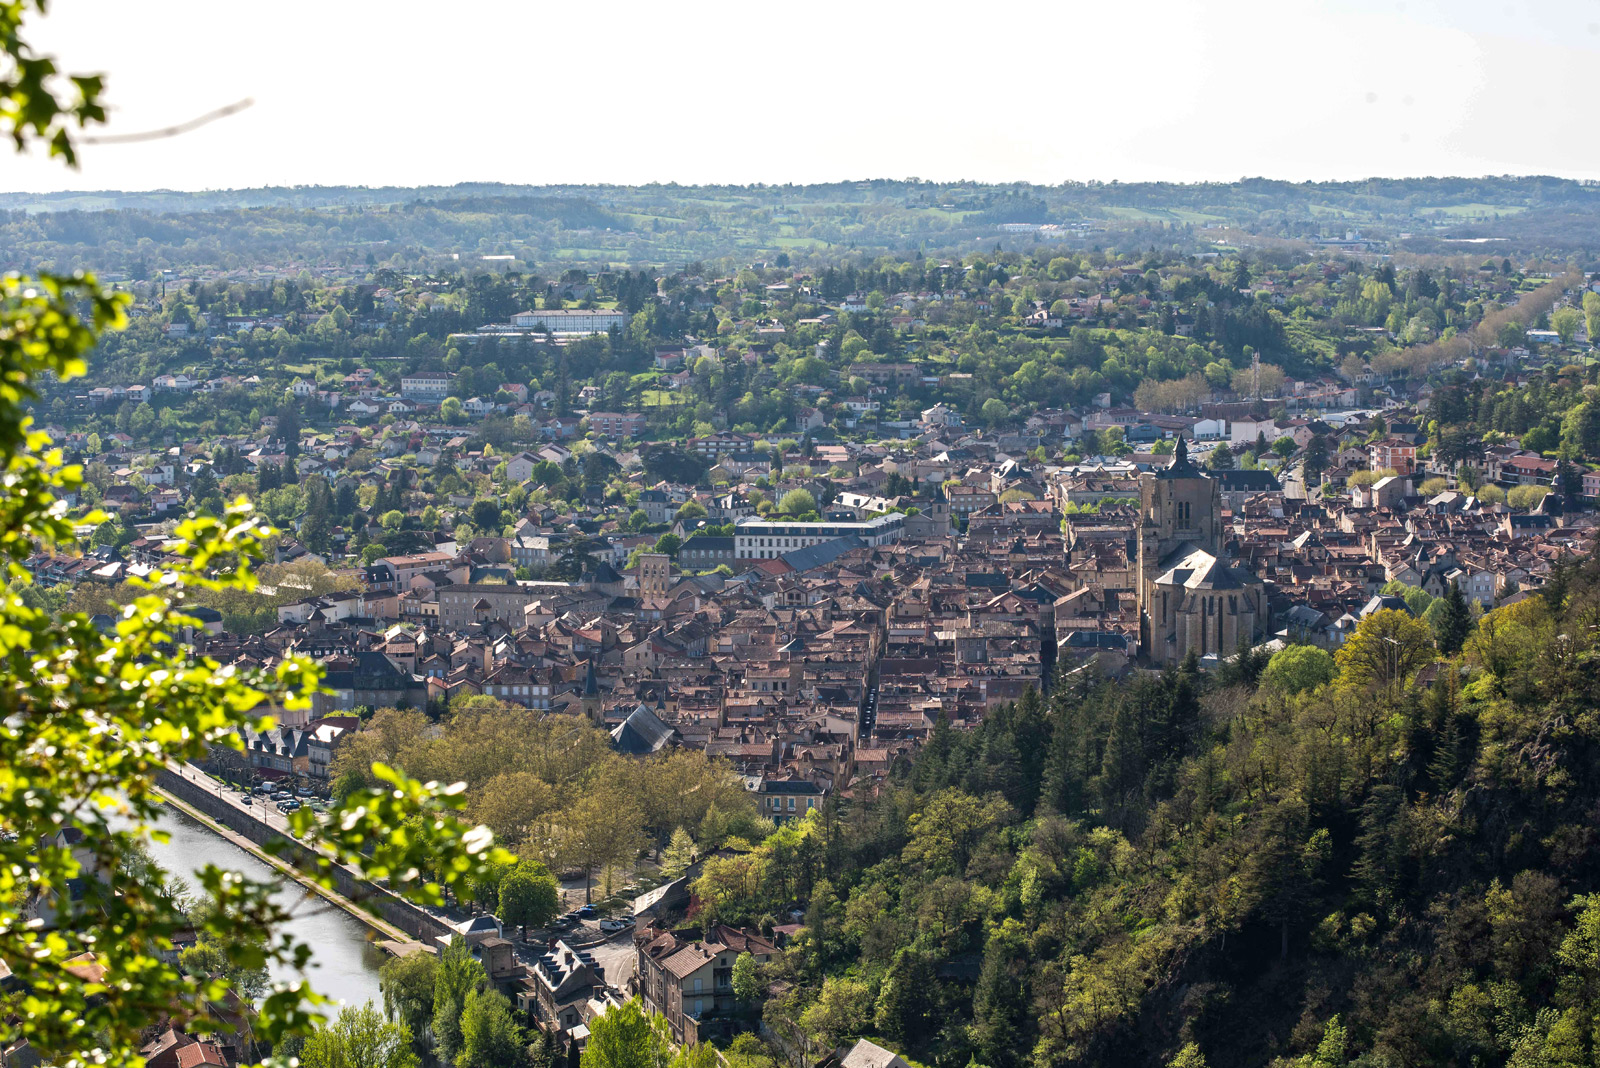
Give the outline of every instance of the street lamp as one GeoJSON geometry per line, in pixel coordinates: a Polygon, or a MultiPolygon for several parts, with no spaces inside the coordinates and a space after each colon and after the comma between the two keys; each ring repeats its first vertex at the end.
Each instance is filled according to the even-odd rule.
{"type": "Polygon", "coordinates": [[[1390,646],[1390,661],[1387,678],[1388,685],[1393,685],[1398,674],[1399,660],[1400,655],[1399,651],[1400,645],[1397,639],[1390,636],[1382,636],[1381,640],[1390,646]]]}

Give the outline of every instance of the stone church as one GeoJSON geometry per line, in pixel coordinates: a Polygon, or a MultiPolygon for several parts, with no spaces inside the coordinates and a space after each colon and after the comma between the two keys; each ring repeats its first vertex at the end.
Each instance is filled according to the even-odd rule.
{"type": "Polygon", "coordinates": [[[1164,667],[1179,664],[1191,650],[1198,656],[1234,654],[1242,640],[1253,645],[1263,639],[1267,621],[1264,584],[1250,572],[1233,566],[1222,555],[1221,483],[1209,477],[1189,459],[1186,443],[1180,436],[1171,465],[1140,476],[1141,519],[1138,537],[1138,598],[1143,656],[1153,664],[1164,667]]]}

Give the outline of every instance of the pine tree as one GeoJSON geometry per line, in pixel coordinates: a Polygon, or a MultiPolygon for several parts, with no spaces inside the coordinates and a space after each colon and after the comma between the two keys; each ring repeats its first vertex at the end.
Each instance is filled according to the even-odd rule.
{"type": "Polygon", "coordinates": [[[1427,768],[1427,775],[1435,793],[1450,789],[1455,783],[1463,765],[1462,753],[1464,740],[1460,715],[1461,705],[1458,673],[1446,670],[1435,685],[1429,689],[1423,700],[1423,713],[1431,726],[1432,752],[1427,768]]]}
{"type": "Polygon", "coordinates": [[[673,831],[668,844],[662,853],[661,860],[663,873],[676,877],[689,867],[696,859],[696,847],[692,838],[684,828],[680,826],[673,831]]]}
{"type": "Polygon", "coordinates": [[[967,792],[977,795],[993,792],[1000,792],[1010,804],[1024,811],[1031,807],[1031,799],[1023,799],[1024,783],[1020,766],[1021,756],[1009,732],[1002,728],[989,731],[984,741],[979,760],[975,761],[964,783],[967,792]]]}
{"type": "Polygon", "coordinates": [[[1359,854],[1354,871],[1379,908],[1386,908],[1393,899],[1405,878],[1406,862],[1405,822],[1402,818],[1405,802],[1404,794],[1391,783],[1379,783],[1362,805],[1359,833],[1355,841],[1359,854]]]}
{"type": "Polygon", "coordinates": [[[1434,750],[1428,766],[1428,777],[1435,791],[1442,792],[1451,788],[1454,784],[1459,767],[1460,743],[1459,726],[1455,715],[1446,717],[1435,737],[1434,750]]]}
{"type": "Polygon", "coordinates": [[[1303,804],[1291,801],[1279,805],[1267,814],[1263,831],[1250,855],[1247,872],[1247,889],[1258,901],[1262,916],[1280,927],[1280,959],[1287,959],[1291,929],[1319,888],[1318,868],[1322,850],[1327,842],[1326,830],[1315,832],[1309,840],[1306,836],[1307,814],[1303,804]]]}
{"type": "Polygon", "coordinates": [[[886,977],[877,1003],[875,1023],[879,1030],[897,1043],[914,1052],[926,1046],[928,1039],[938,1032],[937,974],[927,956],[910,949],[903,949],[897,955],[886,977]]]}
{"type": "Polygon", "coordinates": [[[1136,804],[1144,783],[1144,756],[1140,727],[1134,710],[1125,702],[1119,701],[1112,717],[1099,777],[1099,793],[1110,824],[1126,826],[1128,813],[1136,804]]]}
{"type": "Polygon", "coordinates": [[[1469,608],[1457,582],[1453,581],[1449,584],[1437,621],[1435,638],[1440,651],[1451,656],[1459,652],[1472,628],[1472,621],[1469,608]]]}
{"type": "Polygon", "coordinates": [[[947,714],[941,713],[936,722],[927,744],[914,764],[913,778],[916,785],[923,789],[932,789],[944,784],[953,745],[953,731],[947,714]]]}
{"type": "Polygon", "coordinates": [[[1044,704],[1037,690],[1030,686],[1016,704],[1014,712],[1009,721],[1009,730],[1018,758],[1019,775],[1018,796],[1013,803],[1021,812],[1031,812],[1037,803],[1044,775],[1045,760],[1050,746],[1051,735],[1044,704]]]}
{"type": "Polygon", "coordinates": [[[1016,919],[1008,919],[992,933],[986,947],[977,987],[974,993],[972,1036],[979,1062],[992,1068],[1014,1068],[1020,1063],[1019,1051],[1030,1048],[1032,1043],[1028,1040],[1030,991],[1025,930],[1016,919]]]}

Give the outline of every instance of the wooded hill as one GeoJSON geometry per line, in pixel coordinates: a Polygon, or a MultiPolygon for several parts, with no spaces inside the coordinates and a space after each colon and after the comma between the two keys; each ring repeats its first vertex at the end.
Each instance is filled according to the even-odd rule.
{"type": "Polygon", "coordinates": [[[767,1024],[814,1050],[869,1034],[930,1065],[1052,1068],[1067,1065],[1593,1065],[1600,1036],[1600,849],[1595,830],[1599,808],[1600,568],[1593,560],[1561,573],[1548,590],[1471,621],[1464,608],[1431,625],[1398,610],[1374,613],[1335,658],[1307,646],[1236,661],[1213,682],[1185,668],[1122,687],[1078,677],[1061,683],[1046,703],[1032,695],[966,734],[940,728],[919,760],[878,801],[783,828],[750,853],[710,861],[695,888],[709,920],[759,921],[797,903],[807,911],[795,951],[768,969],[767,1024]]]}

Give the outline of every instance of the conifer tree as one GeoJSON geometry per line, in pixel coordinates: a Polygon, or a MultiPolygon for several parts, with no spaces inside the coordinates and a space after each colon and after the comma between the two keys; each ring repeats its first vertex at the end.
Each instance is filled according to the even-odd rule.
{"type": "Polygon", "coordinates": [[[1441,652],[1452,656],[1460,651],[1472,627],[1472,622],[1469,608],[1457,582],[1453,581],[1449,584],[1436,624],[1436,641],[1441,652]]]}

